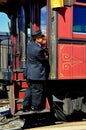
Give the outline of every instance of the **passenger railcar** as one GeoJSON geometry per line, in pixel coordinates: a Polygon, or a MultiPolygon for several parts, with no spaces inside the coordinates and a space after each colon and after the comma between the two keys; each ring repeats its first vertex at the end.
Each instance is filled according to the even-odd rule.
{"type": "MultiPolygon", "coordinates": [[[[28,39],[28,29],[30,29],[30,36],[32,32],[32,31],[40,29],[47,35],[47,46],[49,50],[50,74],[49,85],[53,95],[53,101],[55,112],[57,116],[58,120],[59,119],[65,120],[65,117],[78,112],[86,114],[86,88],[84,82],[86,79],[86,0],[57,0],[59,1],[51,0],[17,0],[5,0],[3,3],[3,0],[0,0],[0,11],[3,12],[7,13],[7,14],[10,19],[10,33],[12,44],[12,52],[11,73],[12,75],[10,84],[9,85],[9,99],[10,103],[11,111],[13,115],[18,114],[20,110],[22,99],[24,95],[25,90],[28,86],[26,80],[24,76],[24,71],[26,67],[25,65],[27,57],[26,52],[27,45],[28,39]],[[42,23],[43,21],[42,22],[43,12],[46,18],[45,23],[42,23]],[[43,29],[43,28],[45,24],[45,33],[43,29]],[[45,9],[45,12],[42,11],[45,9]]],[[[48,100],[46,97],[45,109],[50,110],[50,106],[49,105],[48,100]]],[[[31,38],[29,35],[29,40],[31,40],[31,38]]]]}

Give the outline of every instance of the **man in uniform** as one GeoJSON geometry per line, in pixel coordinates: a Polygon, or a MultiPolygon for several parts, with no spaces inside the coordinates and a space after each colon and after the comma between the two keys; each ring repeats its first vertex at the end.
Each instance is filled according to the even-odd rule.
{"type": "Polygon", "coordinates": [[[43,47],[42,49],[43,37],[43,33],[42,35],[41,30],[38,30],[32,33],[32,40],[28,43],[27,52],[27,78],[28,86],[29,86],[27,90],[26,91],[22,105],[22,110],[25,111],[31,110],[34,111],[38,111],[42,109],[42,103],[44,95],[43,96],[44,91],[44,87],[48,78],[50,70],[50,67],[49,62],[47,57],[45,57],[45,53],[43,47]]]}

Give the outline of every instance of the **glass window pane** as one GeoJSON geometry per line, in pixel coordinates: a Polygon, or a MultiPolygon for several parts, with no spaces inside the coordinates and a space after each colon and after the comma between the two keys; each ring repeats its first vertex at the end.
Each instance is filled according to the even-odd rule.
{"type": "Polygon", "coordinates": [[[74,6],[73,11],[73,32],[84,33],[86,33],[86,7],[82,6],[74,6]]]}
{"type": "Polygon", "coordinates": [[[79,2],[86,3],[86,0],[76,0],[76,2],[79,2]]]}

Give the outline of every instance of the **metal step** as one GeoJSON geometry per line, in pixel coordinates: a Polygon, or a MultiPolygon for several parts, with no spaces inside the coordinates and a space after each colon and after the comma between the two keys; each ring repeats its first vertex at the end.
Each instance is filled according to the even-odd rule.
{"type": "Polygon", "coordinates": [[[25,71],[22,69],[13,69],[13,72],[16,73],[16,72],[19,73],[23,73],[25,71]]]}
{"type": "Polygon", "coordinates": [[[23,98],[19,99],[21,98],[16,99],[16,101],[17,105],[18,103],[22,103],[23,102],[23,98]]]}
{"type": "Polygon", "coordinates": [[[24,89],[19,90],[19,92],[25,92],[26,91],[25,87],[24,89]]]}
{"type": "Polygon", "coordinates": [[[15,115],[23,115],[36,114],[47,113],[51,111],[48,109],[43,109],[43,110],[35,112],[31,111],[26,112],[20,111],[16,112],[15,115]]]}
{"type": "Polygon", "coordinates": [[[26,79],[14,79],[13,82],[26,82],[26,79]]]}

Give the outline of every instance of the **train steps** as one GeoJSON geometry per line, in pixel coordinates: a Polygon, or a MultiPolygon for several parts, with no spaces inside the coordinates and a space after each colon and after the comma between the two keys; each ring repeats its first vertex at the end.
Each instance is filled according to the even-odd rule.
{"type": "MultiPolygon", "coordinates": [[[[13,82],[10,86],[9,97],[9,101],[11,109],[12,116],[13,115],[20,115],[33,114],[30,112],[25,112],[21,111],[21,106],[24,96],[26,89],[29,87],[27,83],[26,79],[24,79],[24,75],[23,71],[22,71],[17,70],[13,71],[13,76],[12,74],[13,82]]],[[[42,111],[38,113],[43,113],[50,112],[50,107],[48,101],[48,100],[46,97],[45,109],[42,111]]]]}

